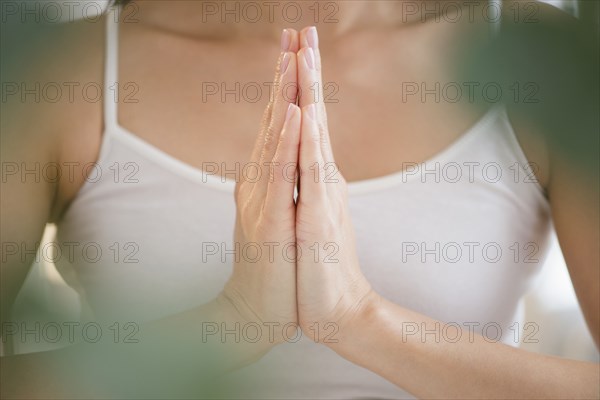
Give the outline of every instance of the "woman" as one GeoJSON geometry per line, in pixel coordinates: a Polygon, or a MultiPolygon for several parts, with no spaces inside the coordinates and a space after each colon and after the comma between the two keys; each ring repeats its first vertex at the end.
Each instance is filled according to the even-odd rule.
{"type": "MultiPolygon", "coordinates": [[[[556,25],[577,26],[552,10],[536,3],[537,24],[524,26],[514,13],[523,3],[504,3],[501,35],[520,39],[495,42],[499,20],[493,23],[480,4],[448,7],[439,2],[351,2],[306,4],[278,3],[261,19],[238,3],[140,1],[104,18],[106,24],[76,23],[37,34],[58,45],[35,53],[36,67],[15,75],[15,82],[103,82],[103,102],[89,101],[89,97],[53,103],[12,100],[10,117],[3,119],[3,161],[16,162],[25,172],[30,164],[71,166],[70,179],[7,179],[2,192],[3,236],[31,250],[48,220],[57,222],[59,245],[75,249],[56,263],[68,283],[77,289],[85,306],[84,320],[104,329],[128,322],[139,328],[139,347],[119,339],[98,348],[85,343],[49,352],[2,358],[3,395],[33,397],[226,396],[290,398],[394,398],[411,394],[418,397],[589,398],[598,396],[598,365],[528,353],[515,348],[523,327],[518,303],[543,261],[550,225],[554,222],[577,293],[594,338],[598,343],[598,185],[594,174],[582,173],[598,162],[593,150],[597,138],[583,131],[568,151],[560,145],[563,135],[546,130],[555,97],[580,93],[578,86],[567,93],[550,67],[547,77],[532,74],[540,69],[501,68],[481,77],[469,73],[486,49],[493,48],[498,61],[531,62],[530,46],[547,52],[538,35],[556,25]],[[508,88],[505,79],[539,84],[538,102],[514,101],[532,93],[517,87],[505,108],[490,88],[508,88]],[[213,370],[233,372],[212,392],[213,370]],[[258,118],[267,99],[258,95],[265,86],[271,94],[261,123],[258,118]],[[269,83],[269,65],[277,58],[276,77],[269,83]],[[288,12],[296,5],[302,9],[299,20],[288,12]],[[279,51],[272,40],[282,31],[279,51]],[[100,253],[88,254],[91,242],[100,253]],[[469,58],[468,69],[456,65],[469,58]]],[[[32,255],[21,250],[2,262],[3,307],[10,307],[23,281],[32,255]]],[[[571,129],[588,128],[589,109],[581,108],[584,119],[571,129]]]]}

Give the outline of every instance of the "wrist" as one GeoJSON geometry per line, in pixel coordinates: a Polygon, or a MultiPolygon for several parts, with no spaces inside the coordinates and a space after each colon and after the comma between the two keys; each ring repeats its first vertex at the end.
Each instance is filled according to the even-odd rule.
{"type": "Polygon", "coordinates": [[[222,292],[214,301],[216,311],[211,326],[206,328],[211,329],[212,337],[222,343],[228,342],[234,342],[244,347],[251,347],[258,358],[267,353],[270,349],[283,342],[281,332],[281,323],[269,321],[263,321],[256,317],[251,317],[252,313],[242,312],[243,307],[236,304],[230,297],[222,292]],[[219,333],[212,333],[215,330],[219,333]]]}
{"type": "Polygon", "coordinates": [[[361,299],[354,311],[344,319],[340,321],[338,326],[339,330],[336,340],[325,343],[333,350],[344,356],[351,353],[355,349],[360,349],[365,342],[376,334],[381,315],[384,309],[384,299],[372,289],[361,299]]]}

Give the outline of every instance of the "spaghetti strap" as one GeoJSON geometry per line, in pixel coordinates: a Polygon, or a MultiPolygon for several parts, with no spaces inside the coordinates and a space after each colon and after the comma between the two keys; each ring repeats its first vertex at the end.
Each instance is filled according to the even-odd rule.
{"type": "MultiPolygon", "coordinates": [[[[111,7],[106,14],[106,37],[105,60],[104,83],[103,92],[104,118],[105,128],[113,127],[117,126],[117,112],[119,99],[118,94],[119,85],[118,84],[118,20],[116,17],[117,10],[111,7]]],[[[111,132],[111,129],[106,130],[111,132]]]]}

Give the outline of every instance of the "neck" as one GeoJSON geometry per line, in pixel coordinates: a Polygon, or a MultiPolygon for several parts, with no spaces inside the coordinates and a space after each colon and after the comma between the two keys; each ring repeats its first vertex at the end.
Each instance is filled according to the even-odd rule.
{"type": "Polygon", "coordinates": [[[363,0],[341,1],[322,0],[314,1],[199,1],[177,0],[136,0],[137,13],[141,22],[156,29],[160,29],[183,35],[216,39],[254,38],[278,39],[282,29],[287,28],[301,29],[306,26],[316,25],[323,36],[330,37],[341,36],[351,32],[372,29],[383,29],[421,21],[424,9],[434,9],[439,0],[399,0],[391,1],[363,0]]]}

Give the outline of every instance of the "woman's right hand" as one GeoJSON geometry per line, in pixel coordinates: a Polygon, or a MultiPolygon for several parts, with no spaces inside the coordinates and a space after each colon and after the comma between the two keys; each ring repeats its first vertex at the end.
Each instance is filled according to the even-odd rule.
{"type": "Polygon", "coordinates": [[[249,171],[260,171],[259,177],[240,177],[236,185],[235,196],[237,212],[234,239],[236,253],[233,273],[217,301],[229,307],[241,323],[259,324],[263,341],[268,339],[269,344],[282,343],[284,333],[293,337],[297,326],[295,220],[296,211],[294,196],[301,119],[300,110],[294,103],[297,95],[297,67],[298,35],[296,31],[287,28],[282,35],[282,51],[278,60],[272,94],[264,114],[259,134],[252,153],[249,171]]]}

